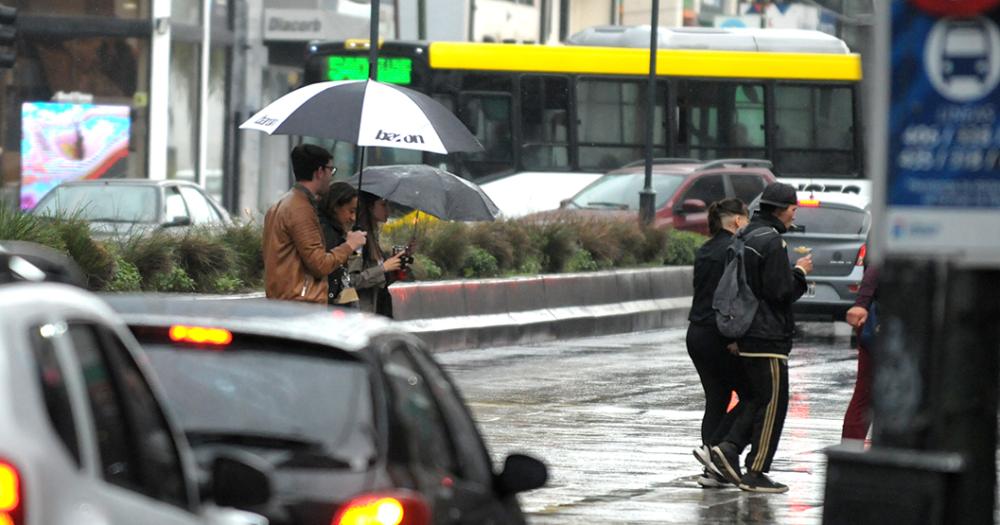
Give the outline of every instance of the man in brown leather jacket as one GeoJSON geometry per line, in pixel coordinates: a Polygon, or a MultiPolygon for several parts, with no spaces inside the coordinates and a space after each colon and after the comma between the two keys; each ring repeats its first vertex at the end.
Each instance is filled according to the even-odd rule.
{"type": "Polygon", "coordinates": [[[326,252],[316,209],[318,196],[326,191],[336,169],[332,164],[332,154],[317,145],[304,144],[295,147],[290,153],[296,184],[269,209],[264,219],[263,246],[265,293],[268,298],[311,302],[327,304],[328,276],[333,270],[347,262],[348,256],[366,243],[366,233],[361,231],[348,232],[346,242],[326,252]]]}

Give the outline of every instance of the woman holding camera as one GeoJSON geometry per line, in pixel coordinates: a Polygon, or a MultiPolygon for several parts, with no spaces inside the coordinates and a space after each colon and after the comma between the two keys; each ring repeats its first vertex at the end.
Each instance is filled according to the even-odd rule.
{"type": "Polygon", "coordinates": [[[359,299],[359,306],[362,311],[380,314],[392,318],[392,299],[387,287],[394,282],[392,274],[403,267],[402,259],[406,252],[401,252],[385,258],[379,243],[381,225],[385,223],[389,214],[388,201],[368,192],[360,191],[358,205],[358,227],[362,230],[368,232],[367,242],[362,251],[362,256],[352,258],[348,263],[348,271],[351,285],[356,289],[359,299]]]}
{"type": "MultiPolygon", "coordinates": [[[[358,203],[358,192],[352,185],[342,181],[336,181],[331,183],[328,191],[322,198],[319,204],[319,220],[326,249],[329,250],[345,242],[346,234],[355,223],[358,203]]],[[[348,268],[351,258],[358,258],[353,252],[348,259],[348,263],[337,268],[328,276],[328,304],[354,307],[358,307],[358,296],[350,284],[348,274],[348,268]]]]}

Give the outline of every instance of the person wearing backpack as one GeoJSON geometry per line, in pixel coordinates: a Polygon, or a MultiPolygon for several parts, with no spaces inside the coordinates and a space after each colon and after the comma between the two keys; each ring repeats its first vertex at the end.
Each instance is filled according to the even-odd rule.
{"type": "Polygon", "coordinates": [[[696,481],[700,486],[708,488],[721,487],[730,484],[711,463],[711,448],[725,436],[736,412],[736,408],[727,415],[727,410],[733,390],[742,399],[747,396],[742,366],[738,357],[726,347],[735,340],[723,336],[718,329],[712,304],[715,291],[726,265],[727,250],[738,230],[749,223],[749,214],[746,204],[734,197],[712,203],[708,209],[708,224],[712,237],[698,249],[693,270],[693,296],[686,339],[687,350],[699,376],[705,395],[705,406],[701,426],[701,446],[692,452],[705,469],[696,481]]]}
{"type": "Polygon", "coordinates": [[[807,290],[806,276],[813,268],[811,255],[798,259],[793,267],[789,262],[787,245],[781,236],[793,223],[798,205],[795,188],[787,184],[773,182],[766,187],[761,197],[760,210],[740,234],[740,239],[744,241],[743,257],[746,282],[756,299],[756,310],[746,331],[737,342],[740,359],[748,380],[750,395],[722,442],[712,448],[712,461],[724,476],[745,491],[771,493],[783,493],[789,489],[786,485],[771,480],[767,475],[777,448],[788,406],[788,356],[792,347],[794,324],[791,306],[807,290]],[[741,438],[748,430],[751,434],[750,451],[745,460],[746,473],[741,472],[739,462],[741,438]]]}

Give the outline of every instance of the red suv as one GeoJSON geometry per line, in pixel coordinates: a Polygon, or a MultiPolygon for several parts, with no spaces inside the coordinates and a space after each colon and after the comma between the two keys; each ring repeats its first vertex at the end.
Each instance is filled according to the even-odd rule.
{"type": "MultiPolygon", "coordinates": [[[[722,159],[704,162],[693,159],[654,158],[652,185],[656,193],[654,225],[708,234],[707,207],[709,203],[734,196],[749,204],[761,192],[767,184],[776,180],[770,161],[759,159],[722,159]]],[[[594,212],[638,213],[639,193],[644,186],[644,161],[636,161],[604,175],[561,204],[563,210],[586,210],[594,212]]]]}

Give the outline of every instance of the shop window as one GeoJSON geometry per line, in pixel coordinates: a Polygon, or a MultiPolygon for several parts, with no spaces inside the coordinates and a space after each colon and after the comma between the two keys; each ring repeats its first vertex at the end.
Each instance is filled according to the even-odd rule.
{"type": "Polygon", "coordinates": [[[169,136],[167,177],[191,181],[195,180],[197,166],[199,77],[200,45],[174,40],[171,44],[171,82],[169,112],[169,136]]]}

